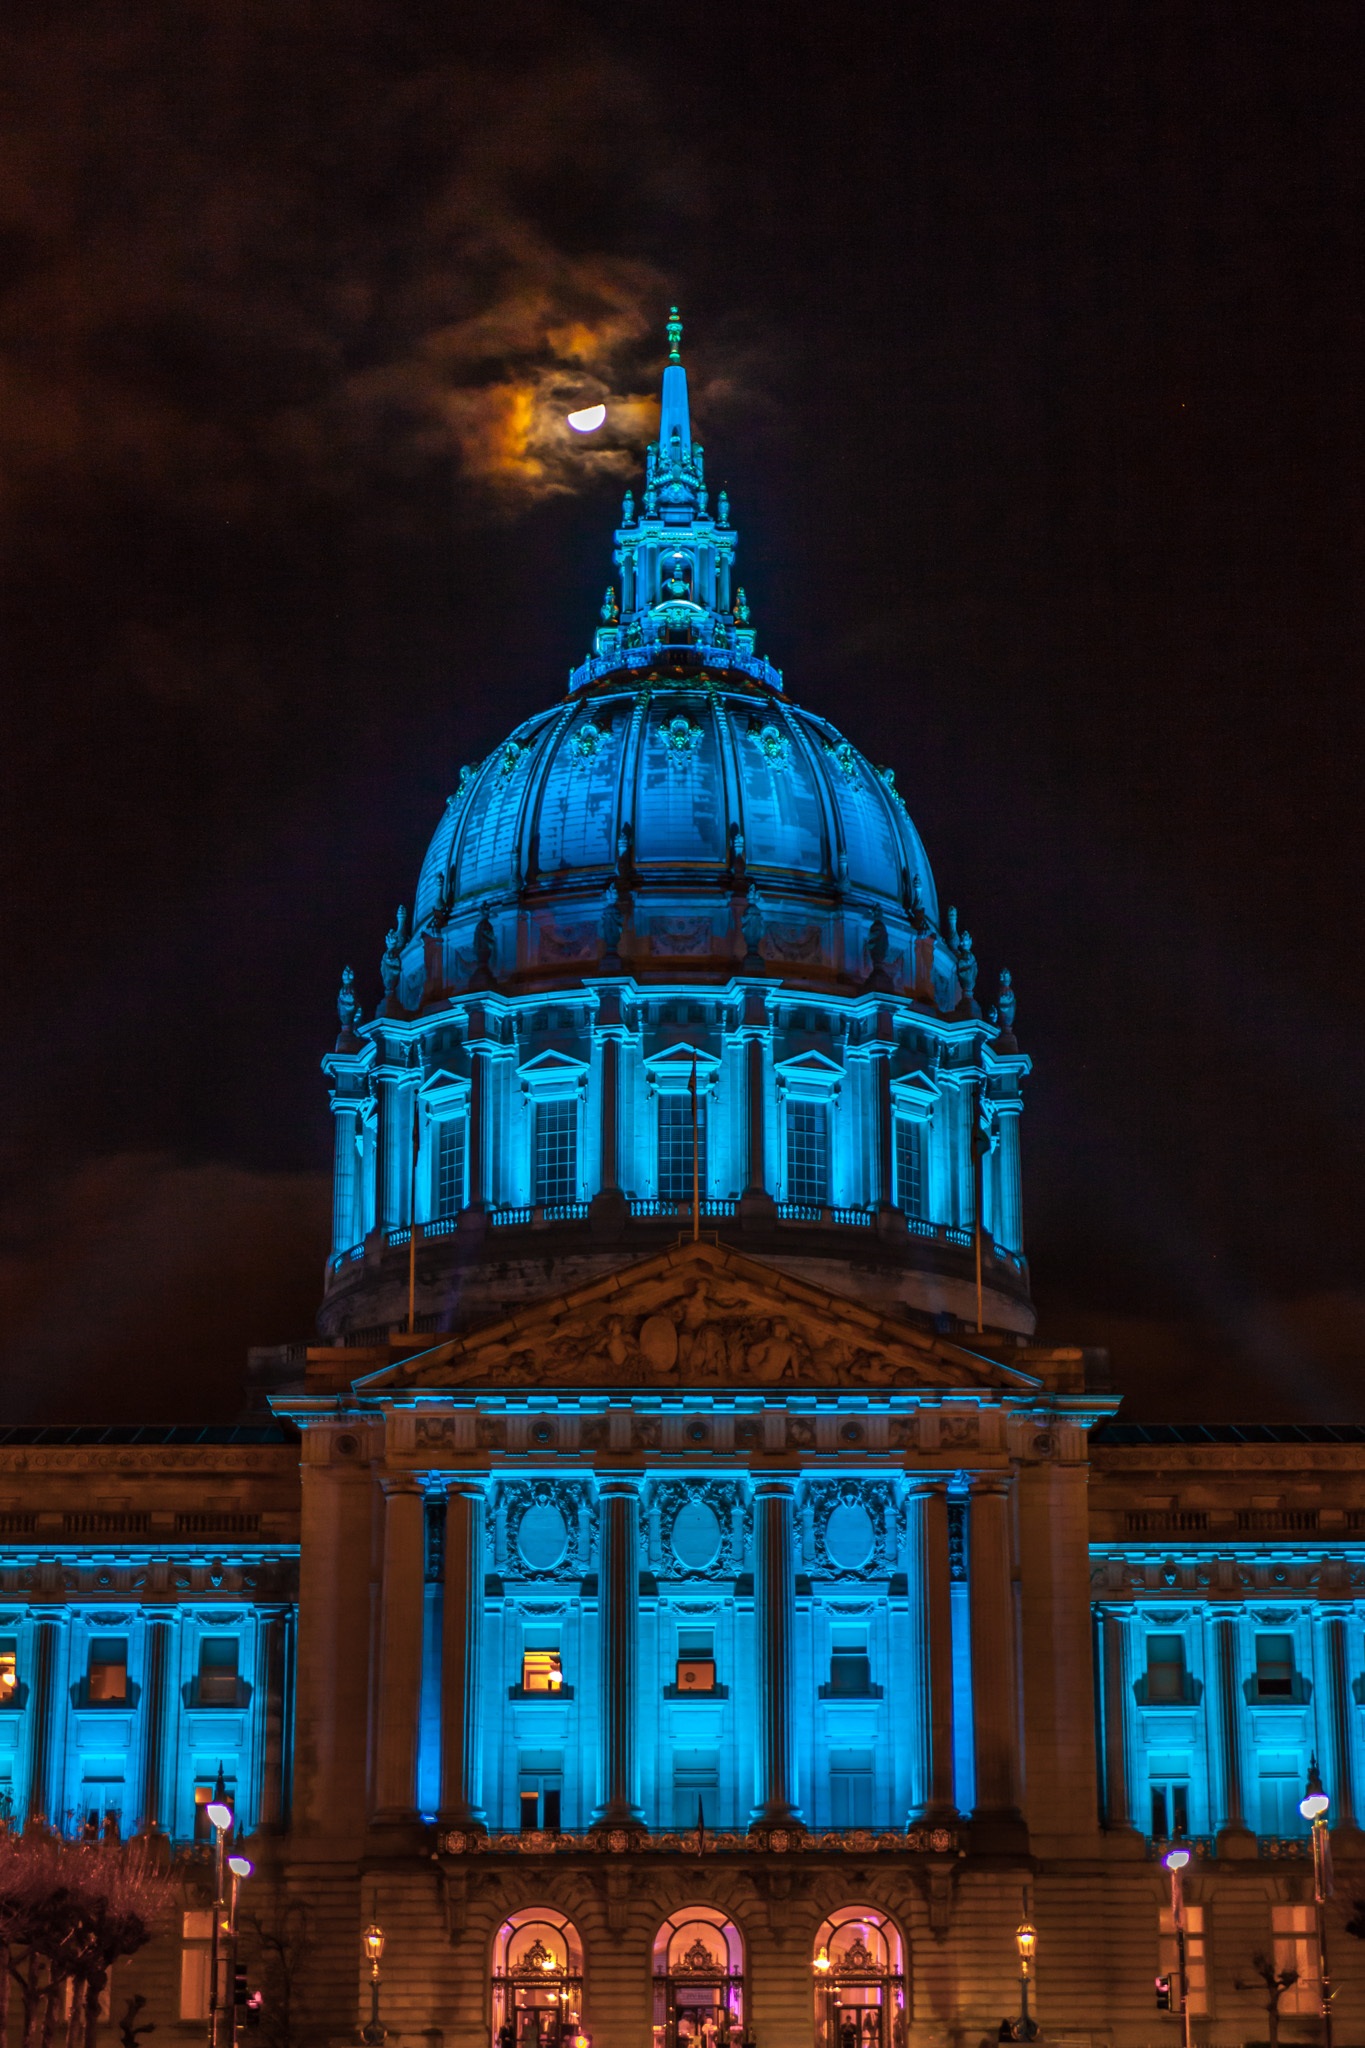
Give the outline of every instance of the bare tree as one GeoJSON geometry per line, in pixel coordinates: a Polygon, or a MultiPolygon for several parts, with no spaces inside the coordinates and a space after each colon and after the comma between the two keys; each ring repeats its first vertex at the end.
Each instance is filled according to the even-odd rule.
{"type": "Polygon", "coordinates": [[[52,2048],[63,1994],[70,1994],[65,2048],[92,2048],[101,1999],[114,1962],[139,1950],[153,1937],[174,1896],[170,1881],[152,1865],[141,1845],[98,1840],[71,1842],[37,1828],[24,1835],[0,1831],[0,1976],[3,1987],[0,2026],[7,2022],[10,1986],[18,1985],[23,2011],[22,2048],[52,2048]]]}
{"type": "MultiPolygon", "coordinates": [[[[1269,2048],[1279,2048],[1280,2005],[1284,1995],[1299,1981],[1299,1972],[1292,1968],[1277,1970],[1273,1960],[1259,1951],[1252,1957],[1252,1966],[1265,1989],[1267,2021],[1267,2033],[1269,2048]]],[[[1238,1979],[1235,1988],[1240,1990],[1255,1988],[1238,1979]]]]}

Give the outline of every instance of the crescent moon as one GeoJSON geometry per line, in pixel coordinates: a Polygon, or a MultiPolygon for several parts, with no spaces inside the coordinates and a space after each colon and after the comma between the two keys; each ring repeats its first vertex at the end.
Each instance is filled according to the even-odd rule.
{"type": "Polygon", "coordinates": [[[567,414],[567,425],[576,432],[584,434],[593,432],[603,424],[606,418],[606,405],[600,403],[567,414]]]}

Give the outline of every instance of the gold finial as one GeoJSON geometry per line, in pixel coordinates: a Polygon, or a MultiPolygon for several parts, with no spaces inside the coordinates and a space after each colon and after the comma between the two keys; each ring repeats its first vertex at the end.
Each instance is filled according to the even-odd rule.
{"type": "Polygon", "coordinates": [[[683,330],[677,307],[673,306],[670,310],[670,315],[666,329],[670,352],[667,360],[671,363],[681,362],[679,347],[683,330]]]}

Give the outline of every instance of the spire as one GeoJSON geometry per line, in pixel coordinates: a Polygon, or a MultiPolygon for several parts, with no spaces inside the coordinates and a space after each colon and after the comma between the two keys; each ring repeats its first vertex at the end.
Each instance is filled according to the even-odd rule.
{"type": "Polygon", "coordinates": [[[673,453],[676,433],[679,455],[686,461],[691,452],[690,420],[686,371],[682,364],[679,349],[682,333],[682,325],[676,306],[671,309],[666,331],[669,344],[669,355],[663,378],[662,404],[658,446],[664,463],[668,462],[673,453]]]}

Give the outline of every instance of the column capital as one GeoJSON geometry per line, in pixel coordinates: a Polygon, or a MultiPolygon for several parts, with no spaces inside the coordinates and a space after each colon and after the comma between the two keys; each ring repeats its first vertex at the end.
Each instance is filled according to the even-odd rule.
{"type": "Polygon", "coordinates": [[[910,1497],[931,1497],[940,1496],[946,1499],[949,1494],[952,1476],[945,1473],[934,1473],[922,1474],[911,1472],[905,1475],[906,1491],[910,1497]]]}
{"type": "Polygon", "coordinates": [[[970,1497],[998,1495],[1006,1498],[1012,1493],[1014,1484],[1013,1473],[989,1471],[971,1474],[969,1484],[970,1497]]]}
{"type": "Polygon", "coordinates": [[[413,1473],[382,1473],[380,1477],[380,1484],[386,1499],[406,1495],[414,1495],[421,1496],[426,1490],[426,1475],[413,1473]]]}
{"type": "Polygon", "coordinates": [[[599,1496],[637,1496],[645,1476],[637,1471],[605,1472],[599,1471],[596,1475],[599,1496]]]}
{"type": "Polygon", "coordinates": [[[794,1497],[800,1476],[787,1470],[764,1471],[751,1469],[750,1476],[753,1494],[756,1499],[788,1496],[794,1497]]]}

